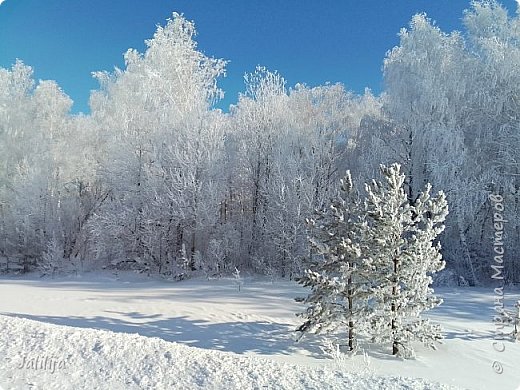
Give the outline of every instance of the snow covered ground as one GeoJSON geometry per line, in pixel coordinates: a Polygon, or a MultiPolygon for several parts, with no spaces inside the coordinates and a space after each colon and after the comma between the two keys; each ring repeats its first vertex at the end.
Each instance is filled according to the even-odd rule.
{"type": "MultiPolygon", "coordinates": [[[[167,282],[130,274],[99,274],[54,279],[3,277],[0,281],[0,385],[3,389],[189,389],[194,388],[213,389],[435,389],[444,387],[436,383],[471,389],[516,389],[520,387],[520,344],[506,343],[502,353],[492,347],[494,330],[492,322],[494,295],[492,289],[438,289],[446,302],[430,316],[442,324],[447,338],[436,352],[419,347],[417,360],[401,361],[373,348],[352,359],[325,359],[317,339],[309,338],[299,343],[293,341],[291,331],[299,321],[293,314],[304,308],[292,299],[306,292],[292,282],[246,279],[240,291],[232,280],[193,280],[181,282],[167,282]],[[500,374],[495,372],[499,363],[504,371],[500,374]]],[[[520,298],[520,294],[507,293],[508,302],[520,298]]]]}

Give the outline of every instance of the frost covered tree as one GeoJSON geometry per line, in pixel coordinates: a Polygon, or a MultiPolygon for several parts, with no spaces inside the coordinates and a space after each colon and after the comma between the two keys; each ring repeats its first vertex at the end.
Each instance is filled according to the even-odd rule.
{"type": "Polygon", "coordinates": [[[308,304],[308,310],[301,315],[307,320],[297,329],[302,332],[316,333],[336,331],[340,329],[348,330],[349,350],[355,349],[356,333],[371,336],[372,341],[378,343],[391,342],[393,355],[409,356],[414,352],[409,342],[420,341],[434,348],[435,341],[441,338],[440,328],[421,317],[422,312],[438,306],[442,301],[435,296],[431,286],[433,274],[441,270],[444,266],[437,237],[444,229],[443,223],[448,212],[446,199],[442,192],[435,197],[430,196],[431,185],[427,187],[412,204],[405,190],[405,175],[401,173],[399,164],[394,164],[389,167],[381,166],[382,182],[374,181],[365,185],[366,197],[362,202],[353,187],[350,173],[342,180],[340,195],[327,209],[319,213],[316,219],[310,221],[311,228],[310,241],[315,254],[305,275],[297,281],[304,286],[312,289],[307,298],[298,300],[308,304]]]}
{"type": "MultiPolygon", "coordinates": [[[[467,47],[473,58],[473,65],[463,72],[467,97],[465,104],[469,112],[468,119],[465,124],[467,148],[471,155],[473,164],[464,173],[465,177],[485,177],[484,181],[467,192],[476,193],[480,195],[477,199],[473,195],[466,204],[468,240],[472,250],[472,259],[476,264],[478,273],[483,280],[490,280],[490,267],[486,259],[493,254],[486,238],[493,236],[492,223],[492,206],[488,199],[490,194],[501,194],[504,198],[504,219],[508,220],[508,233],[504,239],[504,247],[508,253],[517,253],[520,249],[520,221],[518,217],[520,210],[520,148],[519,125],[520,121],[519,80],[518,65],[520,61],[520,15],[509,16],[507,10],[496,1],[474,1],[470,9],[465,12],[463,21],[468,33],[467,47]]],[[[520,283],[520,264],[518,257],[510,256],[504,263],[504,277],[508,283],[520,283]]]]}
{"type": "Polygon", "coordinates": [[[434,342],[441,338],[440,327],[421,317],[421,313],[442,304],[442,300],[436,297],[431,287],[432,279],[431,275],[443,269],[445,265],[440,252],[441,246],[434,241],[444,229],[443,223],[448,213],[448,206],[444,195],[441,191],[435,198],[430,195],[431,186],[427,186],[414,203],[410,202],[405,191],[405,177],[399,164],[394,164],[388,167],[381,166],[382,182],[374,181],[366,185],[367,197],[365,203],[369,231],[367,239],[367,251],[363,255],[369,259],[375,271],[372,275],[376,304],[372,321],[371,333],[375,342],[392,342],[392,355],[409,356],[413,353],[410,342],[418,340],[434,348],[434,342]]]}
{"type": "Polygon", "coordinates": [[[219,193],[216,183],[219,153],[223,140],[218,112],[209,112],[211,104],[223,94],[216,84],[216,79],[224,73],[225,61],[208,57],[197,50],[194,23],[175,13],[164,27],[159,26],[153,38],[146,41],[147,51],[142,54],[130,49],[125,55],[126,70],[117,70],[112,74],[102,72],[94,73],[102,88],[91,96],[92,115],[105,141],[105,152],[98,172],[110,193],[110,200],[104,204],[91,225],[93,234],[96,238],[98,255],[117,263],[128,263],[139,269],[171,273],[184,268],[184,259],[179,255],[184,247],[191,271],[195,268],[195,256],[199,245],[205,241],[204,230],[213,225],[218,214],[219,193]]]}
{"type": "Polygon", "coordinates": [[[61,248],[68,248],[71,231],[69,223],[77,216],[77,208],[70,202],[72,198],[65,188],[67,181],[72,179],[68,159],[69,153],[64,144],[72,146],[76,142],[66,139],[72,136],[68,132],[70,121],[68,115],[72,102],[53,81],[41,81],[36,84],[32,78],[32,69],[18,60],[11,70],[0,69],[0,152],[2,159],[0,166],[0,258],[6,259],[7,264],[18,265],[27,271],[41,260],[48,244],[54,238],[59,241],[61,248]]]}
{"type": "Polygon", "coordinates": [[[339,194],[333,202],[323,210],[318,212],[315,218],[308,221],[310,229],[309,240],[313,251],[309,266],[302,277],[297,280],[300,285],[311,288],[311,293],[304,299],[300,298],[296,300],[308,304],[307,311],[298,315],[306,320],[298,329],[302,337],[307,333],[333,332],[339,329],[348,332],[348,351],[355,351],[357,347],[356,334],[366,332],[370,321],[372,292],[371,279],[375,271],[369,258],[364,257],[367,228],[362,211],[362,204],[352,182],[351,174],[348,170],[341,182],[339,194]]]}
{"type": "Polygon", "coordinates": [[[240,235],[241,259],[246,267],[262,273],[278,274],[284,277],[300,274],[302,261],[308,250],[304,220],[310,216],[315,208],[320,208],[333,192],[338,170],[346,150],[340,141],[344,140],[348,129],[347,122],[352,96],[340,85],[335,85],[311,88],[300,85],[287,91],[282,75],[260,67],[246,78],[247,94],[241,95],[238,104],[232,108],[230,118],[230,129],[226,136],[230,169],[226,180],[228,188],[224,208],[231,217],[226,219],[226,223],[233,226],[240,235]]]}
{"type": "MultiPolygon", "coordinates": [[[[488,198],[491,193],[499,193],[507,199],[508,208],[509,234],[504,244],[511,253],[519,250],[520,225],[516,216],[520,209],[518,137],[518,104],[519,21],[518,14],[511,18],[505,8],[495,0],[471,1],[471,7],[464,13],[463,22],[466,31],[445,33],[423,14],[414,15],[409,28],[400,32],[400,44],[389,52],[384,64],[385,92],[382,96],[383,110],[392,126],[384,134],[376,134],[376,128],[367,128],[367,137],[374,133],[378,142],[387,140],[385,149],[374,158],[382,162],[388,161],[384,153],[396,148],[393,160],[401,162],[404,170],[410,177],[407,188],[412,201],[426,181],[432,183],[434,189],[443,189],[452,208],[443,235],[443,254],[451,271],[475,285],[491,281],[489,267],[485,259],[492,255],[486,238],[492,236],[492,211],[488,198]]],[[[512,282],[520,280],[520,265],[512,256],[505,268],[505,278],[512,282]]],[[[373,148],[369,149],[361,155],[371,155],[373,148]]]]}
{"type": "Polygon", "coordinates": [[[229,136],[233,141],[236,152],[237,171],[233,185],[235,196],[241,209],[236,215],[241,217],[239,221],[246,267],[266,270],[271,267],[270,250],[263,245],[268,239],[268,224],[272,206],[272,198],[277,150],[287,130],[286,122],[287,116],[283,114],[286,107],[288,98],[286,93],[285,80],[279,73],[270,71],[263,67],[258,67],[254,72],[245,76],[246,90],[245,94],[240,95],[238,104],[232,108],[233,123],[229,136]]]}

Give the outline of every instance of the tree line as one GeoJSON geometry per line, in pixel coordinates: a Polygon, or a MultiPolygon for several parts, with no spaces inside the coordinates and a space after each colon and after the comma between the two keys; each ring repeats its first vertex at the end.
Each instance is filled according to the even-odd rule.
{"type": "Polygon", "coordinates": [[[378,174],[380,164],[399,163],[406,175],[405,192],[410,203],[416,202],[427,182],[435,192],[444,191],[451,210],[440,238],[447,267],[439,276],[439,282],[476,285],[491,282],[490,262],[493,257],[493,210],[489,195],[503,196],[505,226],[504,231],[504,277],[508,283],[520,283],[520,262],[512,254],[520,252],[520,35],[520,20],[494,1],[477,1],[463,14],[464,31],[445,33],[423,14],[413,16],[408,28],[400,32],[400,44],[388,52],[383,64],[384,88],[382,94],[354,94],[340,84],[311,87],[300,84],[288,88],[282,74],[260,67],[245,76],[245,88],[227,114],[213,106],[224,95],[217,82],[225,73],[226,61],[207,56],[197,49],[194,24],[177,13],[147,41],[144,54],[130,49],[125,55],[125,69],[94,73],[100,87],[90,95],[90,114],[71,115],[72,102],[54,81],[35,82],[31,68],[19,60],[9,69],[0,69],[0,265],[5,272],[39,270],[49,273],[72,269],[125,268],[182,279],[193,274],[224,275],[237,269],[290,278],[302,275],[311,252],[305,220],[336,198],[338,181],[348,168],[356,182],[368,182],[378,174]]]}

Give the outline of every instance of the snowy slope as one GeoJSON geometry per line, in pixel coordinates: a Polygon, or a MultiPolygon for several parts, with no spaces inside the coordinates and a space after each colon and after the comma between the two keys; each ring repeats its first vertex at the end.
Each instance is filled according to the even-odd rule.
{"type": "Polygon", "coordinates": [[[205,350],[137,335],[51,325],[25,319],[0,316],[0,373],[3,387],[10,389],[179,389],[396,389],[441,389],[446,387],[429,383],[423,380],[386,377],[363,376],[318,368],[305,367],[224,352],[205,350]],[[20,368],[25,357],[26,362],[33,359],[36,363],[20,368]]]}
{"type": "MultiPolygon", "coordinates": [[[[178,282],[155,280],[132,274],[114,275],[107,273],[54,279],[3,277],[0,281],[0,329],[6,328],[0,336],[0,386],[8,375],[19,380],[31,373],[33,383],[47,377],[46,388],[59,379],[63,373],[54,374],[15,369],[25,357],[47,356],[55,361],[75,362],[63,379],[88,381],[87,376],[109,383],[112,379],[122,386],[146,387],[144,374],[158,381],[178,381],[177,389],[184,381],[191,386],[208,375],[208,382],[199,386],[208,388],[208,383],[224,376],[217,370],[224,370],[232,386],[242,387],[240,380],[250,380],[245,388],[254,388],[255,381],[269,384],[270,388],[283,388],[284,380],[288,388],[306,388],[299,380],[308,380],[308,388],[347,388],[342,381],[362,380],[349,375],[422,378],[426,380],[476,390],[500,389],[515,390],[520,386],[520,344],[507,343],[505,352],[499,353],[493,349],[493,291],[489,289],[438,289],[445,303],[431,313],[431,317],[444,327],[446,339],[436,352],[418,346],[417,360],[401,361],[376,348],[367,348],[367,355],[344,360],[325,359],[317,338],[308,338],[299,343],[294,342],[291,332],[300,321],[293,315],[304,308],[293,300],[306,292],[293,282],[246,279],[239,293],[233,280],[193,280],[178,282]],[[504,373],[496,374],[491,367],[495,359],[503,365],[504,373]],[[93,328],[113,332],[109,338],[107,334],[79,328],[93,328]],[[274,381],[278,369],[287,374],[285,378],[274,381]],[[24,327],[37,330],[35,338],[34,332],[20,331],[24,327]],[[63,342],[55,342],[64,331],[63,342]],[[63,328],[45,324],[68,326],[63,328]]],[[[520,297],[517,293],[507,293],[509,302],[520,297]]],[[[386,378],[385,386],[404,383],[386,378]]]]}

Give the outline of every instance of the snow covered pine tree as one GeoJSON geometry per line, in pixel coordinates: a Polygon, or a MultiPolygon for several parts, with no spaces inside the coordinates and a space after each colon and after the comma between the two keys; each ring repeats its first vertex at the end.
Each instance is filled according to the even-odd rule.
{"type": "Polygon", "coordinates": [[[307,320],[296,330],[301,332],[299,340],[307,333],[332,332],[346,327],[348,331],[348,350],[353,353],[357,348],[356,333],[361,332],[363,326],[368,324],[370,306],[368,302],[370,293],[369,282],[374,270],[366,259],[362,257],[361,245],[367,227],[360,212],[362,205],[358,194],[353,187],[351,175],[349,170],[341,181],[340,192],[329,208],[316,212],[316,218],[307,221],[311,235],[309,239],[313,254],[310,260],[310,268],[296,281],[306,287],[311,287],[312,291],[307,298],[299,298],[295,300],[309,304],[306,312],[297,314],[307,320]]]}
{"type": "Polygon", "coordinates": [[[372,320],[371,333],[375,342],[392,342],[392,354],[408,358],[415,354],[409,342],[416,340],[423,342],[430,347],[435,348],[434,342],[442,338],[440,326],[432,324],[426,319],[421,318],[422,312],[440,305],[442,301],[433,294],[431,275],[443,269],[445,265],[440,252],[440,243],[434,244],[435,240],[444,229],[443,223],[448,213],[448,205],[443,192],[432,198],[430,194],[431,188],[429,184],[411,205],[404,190],[405,177],[399,164],[394,164],[389,167],[381,166],[381,172],[384,178],[383,182],[372,181],[371,185],[366,185],[367,198],[365,204],[370,235],[367,256],[377,271],[373,277],[376,286],[373,291],[377,302],[372,320]]]}
{"type": "Polygon", "coordinates": [[[420,317],[422,312],[439,305],[442,300],[433,295],[431,274],[441,270],[445,264],[440,253],[440,244],[433,243],[444,228],[443,223],[448,212],[445,196],[441,191],[435,198],[430,197],[431,186],[427,185],[426,189],[411,205],[404,190],[405,175],[401,174],[399,163],[389,167],[381,166],[380,170],[385,180],[365,185],[367,197],[363,203],[354,189],[349,171],[342,181],[340,194],[328,209],[317,213],[316,219],[309,221],[311,235],[309,239],[314,252],[308,269],[298,282],[312,290],[306,299],[296,299],[309,305],[305,313],[299,313],[307,320],[296,330],[302,333],[329,333],[346,327],[348,331],[349,351],[356,351],[356,334],[370,335],[373,342],[381,343],[392,342],[392,354],[406,357],[414,356],[410,341],[421,341],[434,349],[434,341],[441,339],[440,327],[420,317]]]}

